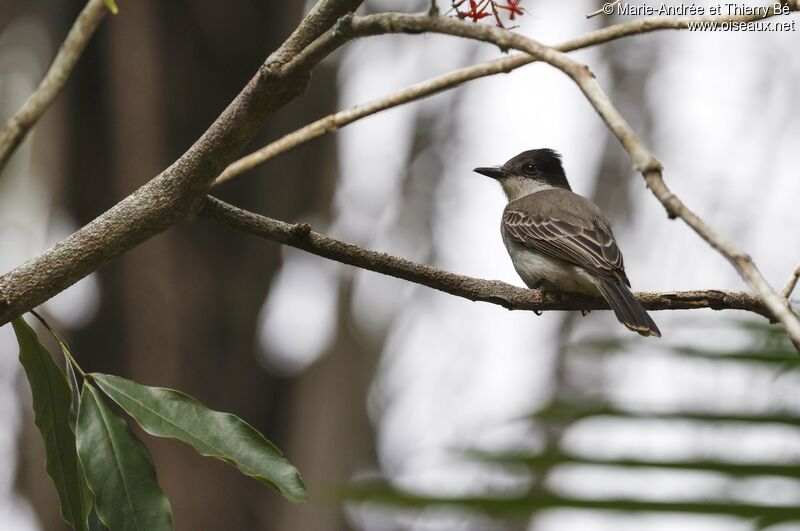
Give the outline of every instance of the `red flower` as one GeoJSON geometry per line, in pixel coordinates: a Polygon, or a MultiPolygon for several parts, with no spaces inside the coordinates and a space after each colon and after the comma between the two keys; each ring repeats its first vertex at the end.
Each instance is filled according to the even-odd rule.
{"type": "Polygon", "coordinates": [[[504,9],[509,11],[509,20],[515,20],[516,15],[523,16],[524,12],[523,8],[518,7],[522,0],[506,0],[508,5],[497,5],[496,7],[500,9],[504,9]]]}
{"type": "Polygon", "coordinates": [[[517,15],[522,16],[525,11],[520,5],[523,0],[503,0],[507,4],[499,5],[499,0],[451,0],[451,7],[455,12],[455,16],[462,20],[466,19],[470,19],[475,22],[487,17],[494,16],[499,27],[504,28],[498,9],[502,9],[508,11],[508,19],[514,21],[517,15]],[[468,9],[460,12],[460,8],[468,1],[468,9]]]}
{"type": "Polygon", "coordinates": [[[486,17],[491,16],[491,13],[486,11],[487,6],[489,2],[485,0],[481,0],[479,3],[474,0],[469,0],[469,10],[463,13],[459,12],[458,14],[459,18],[470,18],[474,23],[486,17]]]}

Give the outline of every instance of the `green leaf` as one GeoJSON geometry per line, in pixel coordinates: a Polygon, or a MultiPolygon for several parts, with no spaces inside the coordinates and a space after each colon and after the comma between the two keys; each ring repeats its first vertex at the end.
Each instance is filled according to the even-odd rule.
{"type": "Polygon", "coordinates": [[[104,392],[137,421],[144,430],[155,436],[173,438],[190,445],[201,455],[214,457],[229,463],[244,473],[278,490],[289,500],[295,502],[307,502],[308,495],[299,473],[283,456],[281,452],[259,432],[241,419],[231,414],[210,410],[193,398],[183,393],[169,389],[145,386],[120,377],[93,373],[91,377],[104,392]]]}
{"type": "MultiPolygon", "coordinates": [[[[107,529],[103,524],[100,519],[97,513],[96,507],[94,507],[94,501],[92,498],[93,505],[90,513],[88,517],[88,527],[89,531],[106,531],[107,529]]],[[[88,491],[88,484],[84,474],[84,482],[87,486],[88,491]]]]}
{"type": "Polygon", "coordinates": [[[115,15],[119,12],[118,8],[115,2],[115,0],[105,0],[106,5],[110,12],[115,15]]]}
{"type": "Polygon", "coordinates": [[[89,523],[89,531],[105,531],[106,529],[102,524],[98,516],[95,508],[93,508],[89,516],[88,525],[89,523]]]}
{"type": "MultiPolygon", "coordinates": [[[[65,363],[68,383],[71,395],[71,402],[69,419],[71,428],[75,433],[77,424],[77,418],[81,399],[80,386],[73,365],[72,356],[66,343],[54,329],[49,330],[57,339],[65,357],[65,363]]],[[[101,523],[94,507],[94,500],[82,467],[80,460],[78,460],[81,486],[84,498],[88,503],[88,531],[102,531],[105,529],[101,523]]],[[[50,326],[43,322],[46,326],[50,326]]]]}
{"type": "Polygon", "coordinates": [[[40,343],[34,330],[21,318],[17,318],[12,323],[20,348],[20,359],[31,387],[36,425],[41,433],[45,447],[46,459],[45,469],[54,482],[61,504],[62,517],[77,530],[82,531],[87,530],[87,519],[91,506],[91,496],[85,489],[76,452],[76,438],[70,423],[70,412],[71,394],[64,374],[54,361],[49,351],[40,343]]]}
{"type": "Polygon", "coordinates": [[[77,417],[80,401],[80,389],[77,378],[71,363],[67,358],[66,364],[67,380],[69,387],[71,399],[70,406],[70,413],[69,417],[70,425],[74,431],[76,427],[77,417]]]}
{"type": "Polygon", "coordinates": [[[157,483],[155,468],[149,451],[135,435],[125,421],[114,414],[104,402],[99,391],[89,383],[84,383],[77,423],[77,450],[90,487],[95,497],[96,511],[103,523],[112,531],[172,531],[172,520],[169,502],[157,483]]]}

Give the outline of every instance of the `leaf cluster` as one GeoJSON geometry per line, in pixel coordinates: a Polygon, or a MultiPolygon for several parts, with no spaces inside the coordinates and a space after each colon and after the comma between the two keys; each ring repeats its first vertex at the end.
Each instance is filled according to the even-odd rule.
{"type": "Polygon", "coordinates": [[[169,500],[158,483],[156,469],[150,452],[122,417],[116,414],[108,402],[109,399],[150,435],[180,440],[202,455],[217,458],[233,466],[241,472],[275,489],[291,502],[307,502],[308,494],[298,471],[268,439],[236,415],[211,410],[192,397],[175,390],[148,386],[117,376],[98,373],[85,373],[77,363],[65,342],[39,315],[35,314],[53,334],[64,353],[66,373],[59,367],[50,351],[40,342],[35,331],[20,317],[12,322],[20,349],[20,358],[32,392],[35,421],[44,442],[47,472],[54,484],[60,500],[62,517],[77,531],[94,531],[106,528],[112,531],[168,531],[174,528],[169,500]]]}

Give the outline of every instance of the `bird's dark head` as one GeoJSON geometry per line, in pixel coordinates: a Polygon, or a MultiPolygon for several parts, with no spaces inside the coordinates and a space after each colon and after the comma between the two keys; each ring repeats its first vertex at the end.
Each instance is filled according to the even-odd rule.
{"type": "Polygon", "coordinates": [[[476,168],[472,171],[491,177],[499,181],[509,199],[514,200],[539,191],[554,188],[571,190],[562,165],[560,154],[552,149],[543,148],[525,151],[514,157],[501,166],[497,167],[484,167],[476,168]]]}

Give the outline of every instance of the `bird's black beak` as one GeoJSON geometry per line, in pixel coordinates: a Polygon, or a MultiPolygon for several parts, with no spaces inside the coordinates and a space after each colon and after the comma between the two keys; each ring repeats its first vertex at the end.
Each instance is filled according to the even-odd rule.
{"type": "Polygon", "coordinates": [[[508,172],[499,167],[479,167],[472,170],[475,172],[489,177],[495,179],[499,179],[508,176],[508,172]]]}

